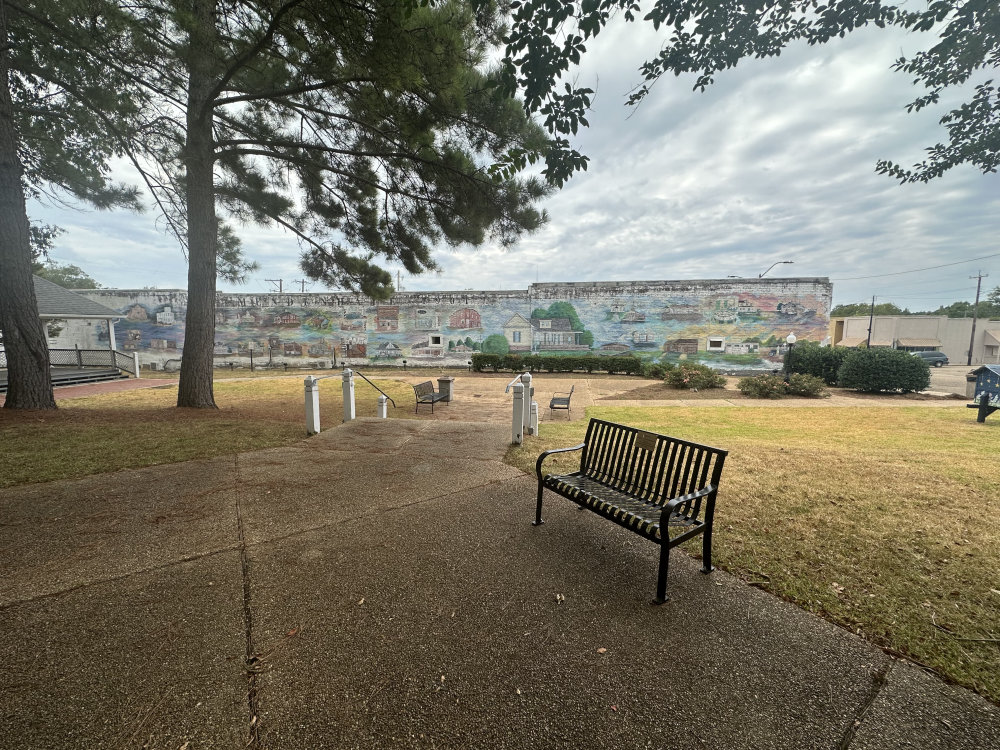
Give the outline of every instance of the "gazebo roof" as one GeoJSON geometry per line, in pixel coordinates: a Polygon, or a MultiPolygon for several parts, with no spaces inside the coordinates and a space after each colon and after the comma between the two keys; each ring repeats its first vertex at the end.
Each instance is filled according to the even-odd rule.
{"type": "Polygon", "coordinates": [[[33,275],[34,289],[40,318],[98,318],[102,319],[121,318],[122,314],[47,280],[33,275]]]}

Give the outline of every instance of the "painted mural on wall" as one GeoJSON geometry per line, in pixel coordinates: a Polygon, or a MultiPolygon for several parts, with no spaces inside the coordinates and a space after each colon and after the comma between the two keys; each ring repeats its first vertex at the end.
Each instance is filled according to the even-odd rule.
{"type": "MultiPolygon", "coordinates": [[[[384,303],[351,294],[218,294],[214,351],[219,364],[253,356],[256,362],[326,367],[336,364],[401,364],[405,358],[408,366],[464,365],[474,352],[567,354],[632,355],[651,361],[699,360],[717,367],[770,367],[788,333],[793,332],[800,339],[820,341],[826,337],[833,289],[827,278],[634,282],[538,283],[524,291],[400,293],[384,303]]],[[[181,290],[86,290],[85,295],[123,314],[115,329],[119,349],[138,352],[142,364],[178,362],[182,354],[187,294],[181,290]]]]}

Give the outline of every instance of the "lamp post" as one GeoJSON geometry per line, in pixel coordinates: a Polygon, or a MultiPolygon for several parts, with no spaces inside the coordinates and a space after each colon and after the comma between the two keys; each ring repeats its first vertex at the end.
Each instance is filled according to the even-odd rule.
{"type": "Polygon", "coordinates": [[[763,272],[759,274],[758,278],[762,278],[772,269],[777,265],[784,264],[793,264],[795,261],[779,261],[774,263],[763,272]]]}
{"type": "Polygon", "coordinates": [[[786,339],[787,348],[784,359],[784,380],[787,384],[790,375],[789,366],[790,353],[797,339],[794,333],[789,333],[786,339]]]}

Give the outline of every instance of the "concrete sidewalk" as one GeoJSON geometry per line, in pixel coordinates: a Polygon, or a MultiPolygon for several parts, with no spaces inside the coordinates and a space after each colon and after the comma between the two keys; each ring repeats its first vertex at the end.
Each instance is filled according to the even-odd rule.
{"type": "Polygon", "coordinates": [[[5,660],[0,675],[0,748],[156,748],[401,748],[1000,748],[1000,709],[888,655],[859,638],[726,574],[700,575],[697,561],[680,554],[671,568],[669,604],[652,608],[656,547],[554,497],[546,506],[547,525],[533,528],[534,481],[501,462],[507,439],[506,427],[453,421],[358,420],[286,448],[6,490],[0,511],[0,634],[5,660]]]}

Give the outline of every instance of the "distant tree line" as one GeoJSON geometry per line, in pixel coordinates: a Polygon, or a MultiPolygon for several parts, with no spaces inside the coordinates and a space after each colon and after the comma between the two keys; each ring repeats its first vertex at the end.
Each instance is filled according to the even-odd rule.
{"type": "Polygon", "coordinates": [[[943,305],[934,310],[912,311],[907,308],[902,308],[891,302],[875,304],[873,309],[871,302],[860,302],[838,305],[831,310],[830,317],[850,317],[867,316],[871,314],[882,316],[889,315],[926,315],[945,316],[952,318],[976,317],[981,318],[1000,318],[1000,285],[989,293],[984,300],[979,301],[978,308],[974,303],[966,301],[957,301],[947,305],[943,305]]]}

